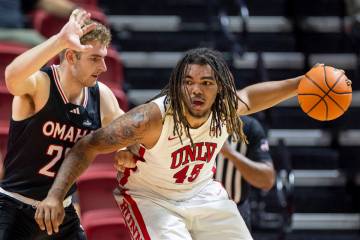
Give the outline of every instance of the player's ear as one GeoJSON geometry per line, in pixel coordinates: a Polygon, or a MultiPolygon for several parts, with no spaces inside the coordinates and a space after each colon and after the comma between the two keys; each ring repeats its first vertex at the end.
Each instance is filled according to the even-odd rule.
{"type": "Polygon", "coordinates": [[[66,60],[69,64],[74,64],[80,57],[79,53],[73,50],[69,49],[68,48],[65,52],[65,56],[64,56],[66,60]]]}

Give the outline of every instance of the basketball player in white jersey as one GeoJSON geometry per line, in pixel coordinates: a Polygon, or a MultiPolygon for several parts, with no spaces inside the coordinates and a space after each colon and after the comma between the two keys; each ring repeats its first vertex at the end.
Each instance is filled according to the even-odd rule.
{"type": "Polygon", "coordinates": [[[48,229],[58,228],[64,217],[64,211],[61,204],[69,188],[80,175],[86,169],[97,154],[111,152],[137,143],[138,160],[134,169],[126,169],[119,177],[119,188],[116,197],[133,239],[201,240],[224,239],[252,239],[250,234],[234,202],[230,200],[221,184],[213,180],[215,158],[229,134],[233,134],[237,140],[246,139],[243,133],[241,120],[238,116],[263,110],[296,95],[296,90],[301,77],[252,85],[236,92],[233,77],[220,53],[206,48],[189,50],[178,63],[170,77],[170,81],[157,98],[152,101],[137,107],[113,121],[110,125],[82,138],[68,153],[52,187],[47,196],[38,206],[35,218],[39,225],[48,229]]]}

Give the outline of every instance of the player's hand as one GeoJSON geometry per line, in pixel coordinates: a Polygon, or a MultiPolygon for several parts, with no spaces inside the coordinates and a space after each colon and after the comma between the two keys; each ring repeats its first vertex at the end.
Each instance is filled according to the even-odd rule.
{"type": "Polygon", "coordinates": [[[135,168],[136,166],[136,155],[135,155],[128,150],[119,150],[115,155],[114,159],[115,161],[114,166],[117,170],[122,172],[125,171],[126,168],[135,168]]]}
{"type": "MultiPolygon", "coordinates": [[[[319,66],[323,67],[326,65],[323,63],[316,63],[312,68],[318,67],[319,66]]],[[[352,81],[350,79],[346,78],[345,81],[348,86],[351,86],[352,85],[352,81]]],[[[334,69],[341,72],[345,75],[346,74],[344,70],[339,68],[335,68],[334,66],[334,69]]]]}
{"type": "Polygon", "coordinates": [[[95,22],[89,25],[85,25],[86,20],[90,19],[90,13],[89,13],[82,9],[75,9],[70,16],[69,21],[65,24],[61,30],[58,35],[65,47],[77,51],[86,51],[92,48],[92,45],[81,45],[80,39],[82,36],[95,29],[96,25],[95,22]]]}
{"type": "Polygon", "coordinates": [[[63,202],[60,200],[55,198],[47,197],[37,205],[35,215],[34,217],[41,230],[46,230],[48,234],[49,235],[53,235],[51,234],[56,233],[59,231],[59,227],[63,221],[64,219],[65,213],[63,205],[63,202]]]}

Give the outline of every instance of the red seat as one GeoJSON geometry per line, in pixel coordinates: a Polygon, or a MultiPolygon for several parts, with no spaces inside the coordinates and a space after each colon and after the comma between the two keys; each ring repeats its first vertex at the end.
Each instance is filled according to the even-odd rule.
{"type": "MultiPolygon", "coordinates": [[[[44,36],[48,38],[59,32],[64,25],[65,25],[68,20],[67,18],[62,18],[52,15],[49,14],[42,10],[37,10],[32,14],[33,18],[33,27],[44,36]]],[[[91,14],[91,18],[100,22],[106,25],[107,25],[107,23],[106,16],[99,10],[95,8],[90,8],[86,10],[91,14]]]]}
{"type": "Polygon", "coordinates": [[[98,1],[96,0],[70,0],[73,2],[81,6],[86,6],[97,7],[98,1]]]}
{"type": "Polygon", "coordinates": [[[108,170],[111,166],[111,168],[114,172],[116,170],[113,168],[114,160],[114,154],[116,153],[110,153],[108,154],[104,154],[98,155],[92,163],[90,167],[84,174],[91,170],[94,167],[101,165],[105,166],[108,170]]]}
{"type": "Polygon", "coordinates": [[[0,86],[5,86],[5,69],[7,65],[11,63],[12,60],[22,53],[29,49],[29,47],[25,45],[21,44],[14,43],[8,42],[0,42],[0,86]]]}
{"type": "Polygon", "coordinates": [[[0,126],[0,150],[1,154],[0,163],[0,181],[2,178],[4,173],[3,170],[3,162],[7,151],[8,133],[8,128],[5,128],[0,126]]]}
{"type": "Polygon", "coordinates": [[[12,107],[12,101],[13,97],[4,86],[0,86],[0,132],[6,132],[8,131],[9,123],[11,117],[12,107]]]}
{"type": "Polygon", "coordinates": [[[5,157],[7,149],[8,134],[7,130],[6,132],[0,131],[0,150],[3,158],[5,157]]]}
{"type": "Polygon", "coordinates": [[[86,233],[88,240],[106,239],[107,240],[130,240],[131,238],[129,231],[119,209],[108,209],[104,210],[93,211],[89,212],[82,217],[82,224],[86,233]]]}
{"type": "Polygon", "coordinates": [[[113,190],[117,187],[116,173],[115,169],[109,166],[104,166],[95,170],[90,168],[85,173],[81,175],[77,182],[79,198],[80,207],[82,216],[86,213],[90,211],[102,209],[118,209],[117,205],[113,195],[113,190]]]}
{"type": "Polygon", "coordinates": [[[124,79],[124,75],[123,64],[120,58],[119,57],[117,50],[109,46],[108,51],[105,60],[107,68],[107,71],[101,74],[99,78],[99,80],[105,84],[112,90],[116,97],[118,101],[121,108],[125,111],[128,109],[128,104],[126,95],[123,90],[124,79]]]}
{"type": "Polygon", "coordinates": [[[123,90],[119,89],[111,89],[116,97],[119,104],[122,110],[125,112],[128,110],[128,102],[127,97],[123,90]]]}
{"type": "Polygon", "coordinates": [[[116,88],[118,89],[122,87],[124,82],[124,79],[123,64],[120,58],[119,57],[117,50],[109,46],[105,60],[107,68],[107,71],[101,74],[99,78],[99,79],[111,88],[116,88]]]}

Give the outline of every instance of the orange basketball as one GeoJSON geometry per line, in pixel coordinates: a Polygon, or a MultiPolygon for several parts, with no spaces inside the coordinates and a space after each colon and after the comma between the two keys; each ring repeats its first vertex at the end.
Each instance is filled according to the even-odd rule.
{"type": "Polygon", "coordinates": [[[351,81],[349,81],[343,71],[329,66],[321,65],[317,65],[308,72],[305,75],[300,81],[298,88],[298,100],[302,110],[308,115],[313,118],[322,121],[327,121],[335,119],[342,115],[350,106],[352,98],[352,92],[351,81]]]}

